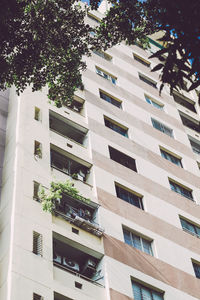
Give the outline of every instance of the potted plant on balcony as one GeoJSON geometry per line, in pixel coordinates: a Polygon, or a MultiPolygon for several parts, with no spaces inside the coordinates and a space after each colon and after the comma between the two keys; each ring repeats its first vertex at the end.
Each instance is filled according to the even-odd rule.
{"type": "Polygon", "coordinates": [[[85,197],[81,195],[77,189],[74,186],[73,182],[72,182],[68,180],[65,182],[51,182],[50,190],[46,190],[42,187],[40,187],[39,195],[42,205],[43,210],[52,213],[54,213],[55,210],[57,205],[59,205],[64,194],[81,201],[86,203],[90,203],[91,201],[90,199],[85,197]]]}

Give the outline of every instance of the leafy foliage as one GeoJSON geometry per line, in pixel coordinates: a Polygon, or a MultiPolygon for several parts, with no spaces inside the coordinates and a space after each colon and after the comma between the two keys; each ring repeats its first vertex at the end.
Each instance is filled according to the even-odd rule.
{"type": "Polygon", "coordinates": [[[71,181],[67,180],[66,182],[51,182],[51,186],[49,190],[45,192],[45,189],[41,187],[39,194],[39,198],[41,199],[42,205],[43,210],[48,212],[53,213],[54,210],[56,206],[56,202],[61,200],[64,194],[68,195],[75,199],[77,199],[81,201],[86,203],[90,203],[91,200],[88,198],[86,198],[79,194],[79,191],[75,188],[73,183],[71,181]]]}
{"type": "Polygon", "coordinates": [[[148,0],[144,1],[132,0],[109,0],[112,6],[105,17],[97,30],[97,45],[100,38],[105,50],[106,49],[124,40],[129,44],[133,44],[138,40],[144,44],[148,44],[146,36],[154,32],[163,31],[164,35],[161,40],[165,46],[165,48],[155,53],[150,57],[157,57],[162,63],[157,66],[151,71],[161,70],[161,81],[162,83],[160,92],[166,82],[170,86],[171,92],[178,87],[184,88],[185,82],[185,78],[191,84],[187,87],[189,91],[200,86],[200,20],[199,16],[200,6],[200,0],[195,0],[191,1],[187,0],[184,1],[180,0],[173,1],[163,0],[148,0]]]}
{"type": "MultiPolygon", "coordinates": [[[[200,0],[178,0],[174,1],[162,0],[107,0],[112,5],[99,25],[93,28],[84,22],[88,8],[75,0],[2,0],[0,4],[0,89],[4,89],[14,84],[18,93],[22,92],[28,85],[32,85],[32,91],[41,90],[46,84],[48,88],[48,96],[58,107],[71,99],[76,89],[81,86],[81,73],[86,67],[82,57],[91,54],[92,49],[106,49],[123,41],[129,44],[140,42],[146,47],[148,43],[147,35],[161,30],[165,33],[162,39],[166,47],[156,53],[151,57],[156,57],[162,62],[154,70],[161,70],[161,90],[165,83],[170,85],[171,91],[175,88],[184,86],[184,79],[190,82],[189,91],[200,86],[200,57],[199,53],[200,45],[200,20],[199,16],[200,6],[200,0]],[[95,31],[95,36],[90,34],[95,31]],[[188,63],[189,59],[192,64],[188,63]]],[[[97,9],[102,0],[89,0],[92,9],[97,9]]]]}
{"type": "Polygon", "coordinates": [[[0,78],[0,89],[4,89],[14,84],[18,93],[23,91],[28,85],[32,84],[33,91],[39,90],[47,84],[49,89],[48,96],[52,100],[59,106],[68,99],[72,97],[75,91],[81,84],[81,72],[86,66],[81,57],[89,54],[90,34],[90,26],[84,24],[84,19],[86,12],[77,1],[71,0],[8,0],[4,1],[0,15],[0,65],[1,69],[0,78]]]}

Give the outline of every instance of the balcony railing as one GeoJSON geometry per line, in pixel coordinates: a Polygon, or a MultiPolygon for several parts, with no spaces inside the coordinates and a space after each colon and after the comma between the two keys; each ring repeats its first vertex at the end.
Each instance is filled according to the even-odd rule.
{"type": "Polygon", "coordinates": [[[59,268],[64,270],[65,271],[69,272],[76,276],[84,279],[100,287],[104,287],[103,285],[97,282],[99,280],[103,278],[98,278],[95,280],[92,279],[83,275],[78,272],[77,272],[74,270],[65,266],[54,261],[53,260],[53,265],[59,268]]]}
{"type": "Polygon", "coordinates": [[[98,208],[98,204],[94,202],[90,201],[88,203],[75,199],[68,195],[63,195],[63,197],[60,201],[56,203],[56,206],[54,210],[54,214],[58,216],[60,216],[67,221],[85,230],[86,231],[91,233],[99,237],[102,236],[102,235],[104,231],[97,222],[94,221],[94,217],[95,213],[98,208]],[[70,204],[74,202],[74,205],[70,204]]]}

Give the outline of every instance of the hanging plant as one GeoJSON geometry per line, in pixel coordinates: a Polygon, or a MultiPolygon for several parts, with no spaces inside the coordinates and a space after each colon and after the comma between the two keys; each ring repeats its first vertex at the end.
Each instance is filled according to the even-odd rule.
{"type": "Polygon", "coordinates": [[[86,198],[80,194],[79,195],[79,191],[74,187],[74,183],[68,180],[65,182],[51,182],[51,186],[49,190],[46,190],[42,187],[40,188],[39,195],[42,204],[42,208],[43,210],[48,212],[53,213],[54,210],[56,206],[56,203],[59,202],[64,194],[68,195],[73,198],[82,201],[86,203],[90,203],[92,201],[88,198],[86,198]]]}

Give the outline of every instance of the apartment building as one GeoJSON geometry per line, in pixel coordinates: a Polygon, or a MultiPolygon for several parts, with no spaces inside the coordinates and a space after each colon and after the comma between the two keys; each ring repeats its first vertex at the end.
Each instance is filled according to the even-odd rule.
{"type": "MultiPolygon", "coordinates": [[[[71,104],[58,108],[48,102],[46,91],[33,93],[28,89],[18,97],[12,89],[10,92],[6,136],[2,183],[0,215],[0,299],[5,300],[185,300],[200,300],[200,126],[200,114],[196,93],[183,90],[170,95],[167,86],[159,96],[159,73],[150,71],[157,63],[157,59],[148,59],[150,53],[162,46],[150,38],[151,50],[143,50],[139,45],[129,46],[122,44],[114,47],[106,52],[96,52],[90,58],[86,58],[88,67],[83,76],[84,90],[77,91],[71,104]],[[67,179],[79,192],[78,196],[62,192],[62,197],[58,198],[52,213],[43,211],[38,191],[42,185],[47,193],[51,183],[65,183],[67,179]]],[[[95,25],[101,17],[101,12],[88,13],[88,22],[95,25]]]]}

